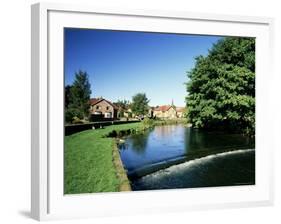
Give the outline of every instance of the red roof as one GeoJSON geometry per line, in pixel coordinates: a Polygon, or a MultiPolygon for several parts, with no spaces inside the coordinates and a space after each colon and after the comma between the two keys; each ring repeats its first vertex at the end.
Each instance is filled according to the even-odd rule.
{"type": "Polygon", "coordinates": [[[109,101],[105,99],[101,98],[94,98],[90,99],[90,105],[92,105],[92,106],[97,104],[98,103],[102,101],[105,101],[109,104],[115,109],[118,109],[118,107],[109,101]]]}
{"type": "Polygon", "coordinates": [[[162,105],[164,106],[159,106],[155,108],[154,107],[154,111],[163,111],[164,112],[169,110],[172,106],[170,105],[162,105]]]}
{"type": "Polygon", "coordinates": [[[90,98],[90,103],[91,105],[95,105],[96,104],[102,100],[101,98],[92,98],[91,100],[90,98]]]}
{"type": "MultiPolygon", "coordinates": [[[[158,106],[154,108],[154,111],[160,111],[164,112],[167,111],[172,107],[174,106],[168,105],[161,105],[163,106],[158,106]]],[[[185,108],[186,107],[177,107],[174,109],[178,112],[184,112],[185,108]]]]}
{"type": "Polygon", "coordinates": [[[176,110],[178,112],[184,112],[185,108],[186,107],[177,107],[176,110]]]}

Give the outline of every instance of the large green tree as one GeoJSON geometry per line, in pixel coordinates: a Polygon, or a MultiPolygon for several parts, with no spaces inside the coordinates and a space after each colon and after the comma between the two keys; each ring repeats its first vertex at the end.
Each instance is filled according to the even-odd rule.
{"type": "Polygon", "coordinates": [[[138,93],[132,97],[132,101],[131,108],[133,113],[138,116],[141,115],[145,115],[147,114],[149,110],[149,106],[148,105],[149,101],[145,93],[138,93]]]}
{"type": "Polygon", "coordinates": [[[186,99],[188,111],[188,116],[194,127],[218,130],[226,130],[254,135],[255,125],[255,38],[227,37],[221,39],[212,47],[207,56],[197,56],[195,66],[188,74],[189,81],[187,83],[187,89],[188,95],[186,99]]]}
{"type": "Polygon", "coordinates": [[[65,85],[65,108],[66,108],[70,107],[68,106],[71,105],[72,101],[71,94],[71,87],[72,87],[71,85],[67,85],[66,87],[65,85]]]}
{"type": "Polygon", "coordinates": [[[91,86],[89,81],[89,77],[87,73],[83,71],[79,70],[79,71],[75,73],[75,79],[73,83],[73,85],[69,86],[69,85],[65,87],[65,118],[66,122],[71,122],[73,118],[73,117],[77,117],[81,119],[85,118],[88,116],[89,112],[89,103],[91,92],[91,86]]]}

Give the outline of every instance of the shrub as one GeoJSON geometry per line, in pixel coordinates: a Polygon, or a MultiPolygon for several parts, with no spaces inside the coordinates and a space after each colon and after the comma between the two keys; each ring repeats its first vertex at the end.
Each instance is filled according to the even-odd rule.
{"type": "Polygon", "coordinates": [[[146,127],[153,127],[155,125],[154,120],[146,117],[147,118],[145,118],[142,120],[142,124],[146,127]]]}
{"type": "Polygon", "coordinates": [[[80,118],[76,117],[74,117],[72,121],[73,124],[82,124],[83,122],[80,118]]]}
{"type": "Polygon", "coordinates": [[[65,122],[68,123],[73,123],[74,118],[76,117],[80,119],[84,118],[83,117],[83,115],[80,110],[72,108],[68,108],[66,109],[65,110],[65,122]]]}

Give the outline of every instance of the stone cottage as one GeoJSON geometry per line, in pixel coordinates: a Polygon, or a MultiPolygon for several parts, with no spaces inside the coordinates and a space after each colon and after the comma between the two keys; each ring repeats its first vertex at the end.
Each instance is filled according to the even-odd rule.
{"type": "Polygon", "coordinates": [[[118,107],[111,102],[103,98],[94,98],[90,99],[90,108],[91,120],[94,121],[109,120],[113,120],[117,119],[117,117],[118,107]]]}
{"type": "Polygon", "coordinates": [[[182,118],[184,117],[184,112],[185,108],[183,107],[176,107],[173,105],[165,105],[161,106],[158,106],[153,109],[153,116],[157,118],[165,119],[169,119],[182,118]]]}

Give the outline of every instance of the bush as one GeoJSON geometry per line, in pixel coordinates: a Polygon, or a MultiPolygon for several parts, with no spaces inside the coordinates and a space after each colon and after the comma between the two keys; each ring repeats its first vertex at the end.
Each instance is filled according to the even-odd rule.
{"type": "Polygon", "coordinates": [[[142,122],[145,127],[153,127],[155,125],[154,120],[146,117],[146,118],[143,119],[142,122]]]}
{"type": "Polygon", "coordinates": [[[80,124],[84,123],[80,118],[76,117],[74,117],[72,121],[73,124],[80,124]]]}
{"type": "Polygon", "coordinates": [[[83,118],[83,114],[77,109],[72,108],[69,108],[65,109],[65,122],[68,123],[73,123],[73,121],[75,117],[81,120],[83,118]]]}

